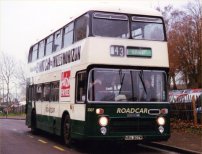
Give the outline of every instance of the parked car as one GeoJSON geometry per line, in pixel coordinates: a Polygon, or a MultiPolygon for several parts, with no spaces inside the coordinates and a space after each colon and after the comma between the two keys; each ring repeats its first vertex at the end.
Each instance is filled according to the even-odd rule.
{"type": "Polygon", "coordinates": [[[184,90],[174,90],[170,92],[169,93],[169,101],[172,103],[188,103],[192,102],[192,99],[193,95],[196,99],[198,98],[201,93],[202,95],[202,89],[186,89],[184,90]]]}
{"type": "Polygon", "coordinates": [[[201,93],[198,98],[197,101],[197,118],[200,123],[202,122],[202,93],[201,93]]]}
{"type": "Polygon", "coordinates": [[[192,100],[193,95],[194,96],[196,100],[202,93],[202,89],[192,89],[188,95],[184,96],[184,101],[187,102],[191,102],[192,100]]]}
{"type": "Polygon", "coordinates": [[[171,103],[175,103],[177,99],[177,97],[181,95],[183,92],[182,90],[173,90],[169,92],[169,102],[171,103]]]}

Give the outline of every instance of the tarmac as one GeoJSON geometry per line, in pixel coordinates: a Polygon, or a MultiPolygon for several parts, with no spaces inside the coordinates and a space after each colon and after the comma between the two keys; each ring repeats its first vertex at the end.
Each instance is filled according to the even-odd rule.
{"type": "Polygon", "coordinates": [[[197,152],[202,154],[202,137],[201,135],[193,134],[195,133],[183,132],[179,132],[179,130],[172,130],[171,132],[171,136],[168,141],[159,142],[157,142],[161,144],[170,146],[179,148],[184,149],[191,150],[189,151],[197,152]]]}
{"type": "MultiPolygon", "coordinates": [[[[194,153],[198,153],[202,154],[202,136],[200,135],[188,132],[183,132],[178,130],[172,129],[171,132],[171,136],[168,141],[156,142],[156,143],[164,145],[162,146],[167,146],[175,148],[183,149],[192,151],[194,153]]],[[[26,120],[24,116],[10,116],[7,119],[26,120]]],[[[0,116],[0,119],[5,119],[7,118],[4,116],[0,116]]]]}

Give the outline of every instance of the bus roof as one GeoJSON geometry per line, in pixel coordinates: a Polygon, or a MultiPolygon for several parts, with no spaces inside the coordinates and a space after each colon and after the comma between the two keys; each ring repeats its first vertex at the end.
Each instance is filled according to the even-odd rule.
{"type": "Polygon", "coordinates": [[[79,16],[89,11],[96,11],[111,12],[118,13],[131,14],[140,15],[157,16],[162,16],[162,14],[158,11],[154,9],[147,8],[143,8],[137,7],[139,8],[132,6],[127,6],[129,5],[125,6],[115,5],[99,4],[99,5],[90,6],[83,8],[78,12],[75,13],[73,17],[71,17],[71,20],[73,20],[77,18],[79,16]]]}
{"type": "Polygon", "coordinates": [[[157,16],[162,17],[162,14],[158,11],[154,9],[146,8],[134,7],[136,6],[122,5],[112,4],[108,5],[108,3],[100,3],[102,4],[92,5],[91,5],[83,7],[78,11],[73,13],[68,19],[65,25],[62,25],[58,26],[54,32],[50,33],[35,43],[30,46],[32,47],[44,39],[48,37],[57,31],[61,28],[65,26],[67,24],[73,21],[79,17],[80,16],[90,11],[98,11],[105,12],[118,13],[129,14],[138,15],[153,16],[157,16]]]}

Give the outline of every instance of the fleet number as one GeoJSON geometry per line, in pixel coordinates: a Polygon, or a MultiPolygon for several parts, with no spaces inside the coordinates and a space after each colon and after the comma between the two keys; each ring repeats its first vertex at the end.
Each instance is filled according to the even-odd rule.
{"type": "Polygon", "coordinates": [[[94,110],[94,108],[88,108],[87,111],[89,112],[93,112],[94,110]]]}

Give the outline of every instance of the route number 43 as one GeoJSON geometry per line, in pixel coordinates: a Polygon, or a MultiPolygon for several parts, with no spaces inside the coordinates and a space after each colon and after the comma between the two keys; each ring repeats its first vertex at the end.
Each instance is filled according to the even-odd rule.
{"type": "Polygon", "coordinates": [[[112,45],[110,48],[110,54],[111,56],[124,57],[125,55],[124,46],[112,45]]]}

